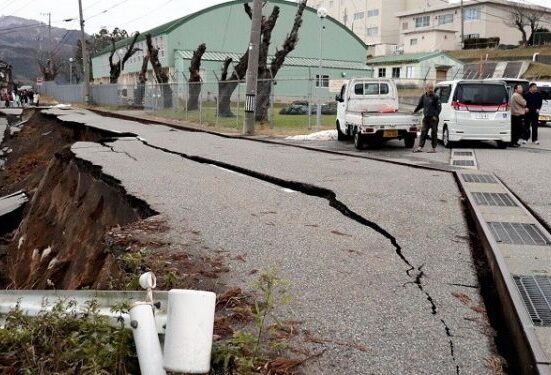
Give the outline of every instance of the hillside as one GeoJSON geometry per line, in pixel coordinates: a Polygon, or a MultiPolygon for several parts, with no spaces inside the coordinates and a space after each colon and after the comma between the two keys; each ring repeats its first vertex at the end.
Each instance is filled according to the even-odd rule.
{"type": "MultiPolygon", "coordinates": [[[[42,51],[46,53],[49,49],[48,25],[38,21],[10,16],[0,16],[0,60],[4,60],[12,65],[14,69],[14,77],[15,81],[25,81],[32,80],[41,75],[36,60],[38,54],[42,51]]],[[[52,44],[55,58],[59,58],[66,61],[73,56],[79,35],[78,30],[69,30],[61,28],[52,27],[52,44]]],[[[59,79],[64,79],[63,73],[59,79]]]]}

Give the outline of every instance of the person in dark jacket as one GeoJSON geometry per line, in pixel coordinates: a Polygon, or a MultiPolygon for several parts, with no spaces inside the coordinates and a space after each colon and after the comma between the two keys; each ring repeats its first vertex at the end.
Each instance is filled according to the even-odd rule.
{"type": "Polygon", "coordinates": [[[522,143],[526,144],[530,137],[530,132],[532,136],[532,143],[539,144],[538,138],[538,134],[539,112],[541,108],[543,103],[543,99],[542,95],[538,90],[536,83],[531,83],[529,87],[529,91],[524,94],[524,98],[526,101],[526,106],[528,110],[525,116],[525,119],[523,133],[523,139],[522,143]]]}
{"type": "Polygon", "coordinates": [[[434,92],[434,85],[429,82],[426,86],[426,92],[420,97],[419,102],[413,113],[416,113],[423,108],[423,123],[420,141],[418,146],[413,152],[422,152],[424,146],[430,129],[431,135],[432,150],[428,152],[436,153],[437,141],[437,132],[439,119],[439,115],[441,111],[441,104],[439,99],[434,92]]]}

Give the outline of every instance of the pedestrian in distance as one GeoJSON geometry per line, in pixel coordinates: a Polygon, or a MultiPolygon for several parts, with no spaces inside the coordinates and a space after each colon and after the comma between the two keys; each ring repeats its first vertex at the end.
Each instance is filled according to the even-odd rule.
{"type": "Polygon", "coordinates": [[[524,119],[526,114],[528,110],[526,107],[526,101],[523,96],[523,88],[521,84],[517,84],[514,88],[514,92],[510,99],[511,115],[511,147],[520,147],[519,140],[521,139],[524,127],[524,119]]]}
{"type": "Polygon", "coordinates": [[[436,152],[437,142],[437,132],[439,120],[439,115],[441,111],[441,103],[439,98],[435,95],[433,83],[429,82],[426,86],[425,93],[420,97],[419,102],[413,113],[416,114],[419,110],[423,109],[423,116],[421,136],[418,147],[412,152],[422,152],[430,129],[431,132],[431,138],[432,150],[428,151],[430,153],[436,152]]]}
{"type": "Polygon", "coordinates": [[[532,143],[537,145],[539,144],[538,137],[538,133],[539,113],[541,109],[543,103],[543,99],[542,95],[538,90],[536,83],[531,83],[529,87],[529,91],[523,95],[524,99],[526,100],[526,104],[528,111],[525,117],[524,128],[523,143],[526,144],[531,134],[532,143]]]}

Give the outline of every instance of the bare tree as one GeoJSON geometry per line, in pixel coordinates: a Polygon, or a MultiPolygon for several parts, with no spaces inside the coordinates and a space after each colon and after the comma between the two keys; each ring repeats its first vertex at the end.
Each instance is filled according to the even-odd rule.
{"type": "Polygon", "coordinates": [[[113,58],[116,52],[116,40],[113,36],[111,39],[111,51],[109,56],[110,74],[110,83],[117,83],[120,75],[128,59],[133,56],[137,52],[142,50],[134,47],[137,39],[141,33],[136,32],[133,37],[130,44],[127,48],[125,53],[122,58],[115,62],[114,63],[113,58]]]}
{"type": "MultiPolygon", "coordinates": [[[[259,55],[259,63],[256,106],[256,121],[263,121],[267,119],[268,108],[270,103],[270,98],[273,80],[283,65],[286,57],[295,48],[298,41],[298,31],[302,24],[302,16],[308,0],[302,0],[298,6],[291,32],[287,36],[283,44],[282,49],[277,51],[270,63],[268,63],[269,48],[271,43],[272,32],[278,19],[280,11],[279,7],[275,6],[268,18],[263,16],[261,26],[261,41],[259,55]]],[[[229,58],[225,60],[222,71],[222,77],[219,83],[219,114],[222,116],[233,116],[230,106],[230,99],[233,92],[246,73],[248,61],[248,49],[241,57],[231,76],[227,79],[229,65],[233,61],[229,58]]],[[[252,14],[249,4],[244,4],[245,11],[251,18],[252,14]]]]}
{"type": "Polygon", "coordinates": [[[201,92],[202,87],[201,83],[202,79],[200,73],[201,59],[206,50],[206,46],[205,43],[201,43],[194,52],[191,61],[189,69],[190,74],[190,78],[188,83],[189,91],[189,96],[187,106],[187,110],[194,110],[198,109],[198,105],[199,103],[198,99],[201,92]]]}
{"type": "Polygon", "coordinates": [[[159,84],[161,84],[161,88],[163,99],[164,107],[168,108],[172,107],[172,90],[169,84],[169,77],[166,71],[162,66],[158,58],[159,48],[153,46],[151,34],[146,34],[146,42],[148,50],[148,54],[153,70],[156,79],[159,84]]]}
{"type": "Polygon", "coordinates": [[[517,28],[522,34],[521,45],[526,46],[533,43],[534,34],[539,27],[542,18],[544,14],[540,9],[537,9],[532,6],[530,7],[520,4],[510,3],[509,20],[505,23],[508,25],[517,28]],[[526,27],[529,27],[530,31],[530,37],[527,36],[526,27]]]}
{"type": "Polygon", "coordinates": [[[260,51],[259,70],[259,81],[257,87],[256,112],[255,115],[256,121],[263,121],[267,120],[268,110],[273,80],[283,65],[287,55],[295,49],[298,41],[298,32],[302,24],[302,18],[304,10],[306,6],[307,0],[303,0],[298,5],[294,20],[293,26],[290,33],[288,34],[281,50],[277,50],[275,55],[268,68],[267,61],[268,51],[270,42],[271,34],[277,18],[273,20],[273,25],[270,25],[270,18],[266,24],[266,29],[264,33],[260,51]]]}
{"type": "MultiPolygon", "coordinates": [[[[248,48],[235,66],[232,74],[228,77],[228,70],[231,63],[233,62],[231,58],[226,59],[223,65],[221,78],[218,89],[219,93],[218,98],[219,102],[218,105],[219,115],[225,117],[233,117],[234,115],[231,109],[231,97],[236,88],[241,80],[245,77],[248,64],[248,48]]],[[[274,25],[279,13],[279,7],[275,6],[272,11],[272,13],[268,19],[264,17],[262,18],[261,29],[261,33],[264,33],[269,25],[269,20],[273,20],[274,25]]],[[[251,18],[252,12],[248,3],[244,3],[244,7],[245,11],[251,18]]],[[[271,25],[270,33],[273,27],[271,25]]]]}
{"type": "Polygon", "coordinates": [[[141,68],[140,72],[138,76],[138,83],[134,97],[134,105],[140,107],[143,105],[143,101],[145,94],[145,85],[147,81],[147,69],[149,61],[149,57],[147,54],[143,59],[141,68]]]}
{"type": "Polygon", "coordinates": [[[38,52],[35,59],[39,67],[41,73],[45,81],[53,81],[58,75],[62,70],[62,62],[60,58],[55,55],[51,55],[46,52],[38,52]]]}

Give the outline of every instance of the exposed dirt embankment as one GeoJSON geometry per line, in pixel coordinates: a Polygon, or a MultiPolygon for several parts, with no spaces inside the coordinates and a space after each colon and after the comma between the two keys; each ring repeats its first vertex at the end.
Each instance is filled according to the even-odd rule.
{"type": "Polygon", "coordinates": [[[145,203],[128,196],[118,181],[104,175],[99,168],[76,158],[70,151],[70,146],[77,141],[88,141],[97,142],[111,135],[93,131],[77,124],[66,126],[56,120],[36,112],[16,135],[7,137],[2,145],[12,150],[7,158],[4,170],[0,170],[0,197],[23,189],[31,199],[24,210],[23,219],[16,232],[4,240],[12,240],[7,246],[0,284],[14,288],[45,288],[68,289],[96,286],[100,282],[106,283],[107,273],[101,271],[111,266],[112,255],[105,250],[104,236],[113,226],[124,225],[155,214],[145,203]]]}
{"type": "Polygon", "coordinates": [[[16,234],[15,240],[8,249],[8,262],[13,265],[9,272],[11,280],[16,288],[41,288],[54,287],[60,289],[70,289],[86,287],[94,287],[101,278],[108,256],[103,246],[103,239],[107,230],[113,226],[126,224],[154,214],[145,203],[128,197],[116,180],[110,179],[89,163],[76,159],[70,151],[68,149],[55,154],[33,198],[27,214],[16,234]]]}

